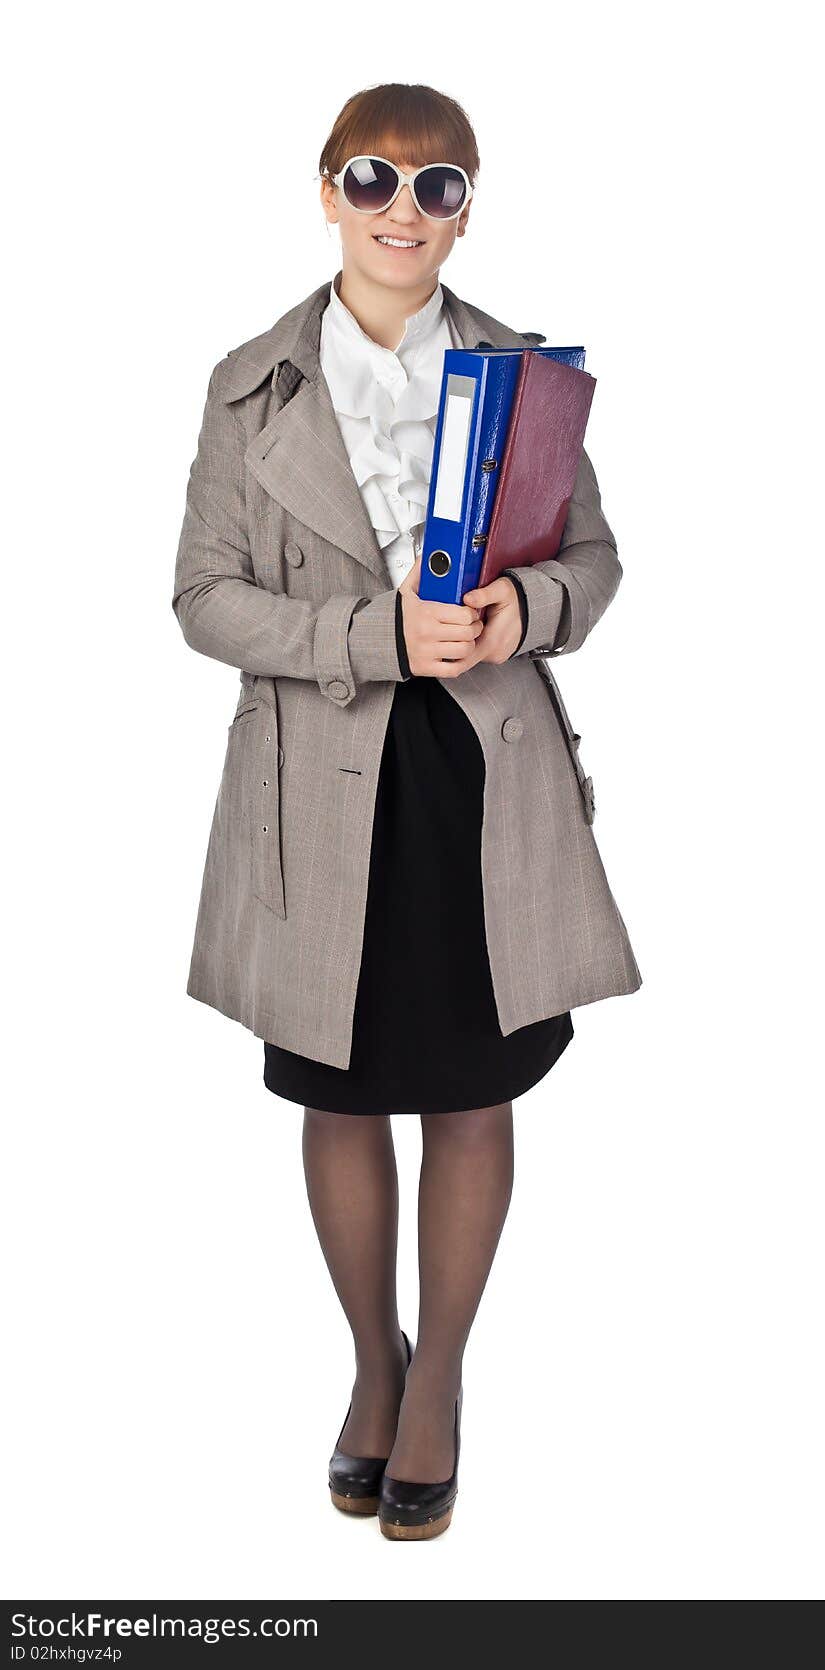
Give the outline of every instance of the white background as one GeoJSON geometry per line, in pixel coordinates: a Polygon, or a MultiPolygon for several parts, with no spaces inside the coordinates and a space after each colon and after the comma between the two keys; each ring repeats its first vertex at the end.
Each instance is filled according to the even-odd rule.
{"type": "MultiPolygon", "coordinates": [[[[4,115],[14,231],[4,338],[6,459],[3,666],[6,717],[5,1150],[4,1592],[27,1597],[808,1597],[822,1593],[822,1179],[819,657],[822,621],[821,350],[813,109],[820,95],[805,5],[612,5],[354,11],[320,4],[296,14],[239,0],[234,4],[44,7],[17,24],[4,115]],[[172,570],[210,368],[338,270],[341,249],[318,204],[317,157],[337,111],[353,90],[390,79],[424,80],[460,99],[477,129],[482,165],[468,230],[441,275],[465,299],[552,342],[585,341],[598,388],[587,441],[625,572],[617,599],[583,651],[556,665],[599,799],[595,835],[645,979],[641,992],[576,1011],[574,1042],[548,1079],[516,1103],[517,1179],[511,1212],[467,1352],[460,1494],[449,1534],[428,1546],[398,1545],[330,1510],[325,1466],[350,1396],[352,1345],[311,1228],[300,1160],[301,1110],[264,1090],[260,1040],[184,994],[201,871],[238,676],[187,650],[171,610],[172,570]]],[[[416,1332],[415,1195],[421,1126],[396,1119],[402,1190],[401,1320],[416,1332]]]]}

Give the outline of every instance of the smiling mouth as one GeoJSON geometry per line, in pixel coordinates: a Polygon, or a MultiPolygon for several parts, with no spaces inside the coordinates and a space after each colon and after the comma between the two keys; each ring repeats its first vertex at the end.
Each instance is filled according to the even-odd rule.
{"type": "Polygon", "coordinates": [[[422,247],[425,241],[417,239],[411,240],[399,239],[395,239],[388,235],[373,235],[373,240],[379,243],[382,247],[386,247],[396,249],[410,249],[422,247]]]}

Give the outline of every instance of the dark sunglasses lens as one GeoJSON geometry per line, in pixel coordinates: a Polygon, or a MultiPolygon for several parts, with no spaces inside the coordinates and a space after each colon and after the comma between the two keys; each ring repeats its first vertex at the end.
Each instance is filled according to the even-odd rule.
{"type": "Polygon", "coordinates": [[[423,170],[415,180],[415,190],[422,212],[436,219],[445,219],[456,215],[465,202],[466,184],[462,175],[456,168],[440,165],[434,165],[423,170]]]}
{"type": "Polygon", "coordinates": [[[378,212],[386,207],[398,183],[398,177],[394,169],[380,159],[374,158],[359,158],[348,166],[344,174],[343,187],[345,198],[355,208],[362,211],[378,212]]]}

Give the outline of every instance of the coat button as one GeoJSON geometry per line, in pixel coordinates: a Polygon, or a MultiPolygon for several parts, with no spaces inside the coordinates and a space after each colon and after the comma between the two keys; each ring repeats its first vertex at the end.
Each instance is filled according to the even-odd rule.
{"type": "Polygon", "coordinates": [[[287,561],[294,567],[300,566],[303,561],[303,552],[299,545],[293,541],[289,541],[285,544],[284,553],[287,561]]]}
{"type": "Polygon", "coordinates": [[[277,756],[278,760],[278,764],[280,767],[283,763],[284,757],[284,752],[283,748],[279,743],[277,756]]]}
{"type": "Polygon", "coordinates": [[[501,734],[506,741],[514,741],[519,739],[523,733],[523,722],[517,715],[506,718],[501,728],[501,734]]]}
{"type": "Polygon", "coordinates": [[[349,696],[350,692],[349,688],[346,683],[341,680],[333,680],[327,684],[326,688],[329,695],[337,699],[342,699],[349,696]]]}

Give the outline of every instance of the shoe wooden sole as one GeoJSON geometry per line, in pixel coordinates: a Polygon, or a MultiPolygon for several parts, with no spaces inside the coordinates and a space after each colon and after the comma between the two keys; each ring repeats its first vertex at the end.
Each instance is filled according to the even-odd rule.
{"type": "Polygon", "coordinates": [[[382,1534],[390,1540],[429,1540],[443,1533],[448,1527],[452,1519],[453,1507],[451,1506],[444,1514],[437,1518],[418,1525],[397,1523],[379,1516],[379,1523],[382,1534]]]}
{"type": "Polygon", "coordinates": [[[368,1516],[377,1514],[379,1500],[377,1496],[371,1497],[362,1497],[344,1496],[330,1490],[331,1503],[341,1512],[353,1515],[368,1516]]]}

